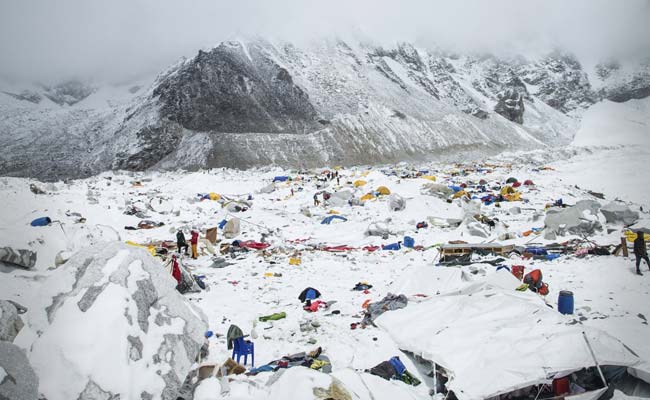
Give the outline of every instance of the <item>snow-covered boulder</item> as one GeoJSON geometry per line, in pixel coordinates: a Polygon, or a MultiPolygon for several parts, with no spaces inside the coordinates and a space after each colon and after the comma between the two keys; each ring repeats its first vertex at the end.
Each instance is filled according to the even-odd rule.
{"type": "Polygon", "coordinates": [[[30,250],[18,249],[14,249],[10,247],[2,247],[0,250],[0,262],[11,264],[12,266],[16,266],[28,269],[32,268],[36,265],[37,256],[36,252],[30,250]]]}
{"type": "Polygon", "coordinates": [[[40,392],[49,400],[80,399],[175,399],[204,341],[204,333],[207,328],[206,316],[176,291],[174,278],[147,251],[115,242],[93,245],[78,252],[62,267],[54,271],[45,283],[49,288],[56,287],[58,293],[44,309],[47,313],[41,335],[32,344],[29,358],[40,380],[40,392]]]}
{"type": "MultiPolygon", "coordinates": [[[[29,363],[24,351],[12,343],[0,341],[0,399],[23,400],[36,400],[38,396],[38,378],[29,363]]],[[[56,366],[51,367],[56,369],[56,366]]]]}
{"type": "Polygon", "coordinates": [[[389,200],[389,209],[392,211],[401,211],[405,209],[406,205],[406,200],[401,196],[397,194],[394,193],[390,195],[389,200]]]}
{"type": "Polygon", "coordinates": [[[0,300],[0,341],[5,341],[12,342],[24,325],[22,320],[19,315],[17,308],[10,302],[4,300],[0,300]]]}

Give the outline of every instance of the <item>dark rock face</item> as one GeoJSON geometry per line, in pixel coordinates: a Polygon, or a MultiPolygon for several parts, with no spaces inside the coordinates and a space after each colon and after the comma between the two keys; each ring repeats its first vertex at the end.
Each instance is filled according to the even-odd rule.
{"type": "Polygon", "coordinates": [[[601,95],[611,101],[618,102],[625,102],[634,99],[641,99],[650,96],[650,76],[644,77],[639,76],[634,78],[633,80],[626,84],[614,88],[608,91],[603,91],[601,95]]]}
{"type": "Polygon", "coordinates": [[[92,87],[81,82],[72,80],[50,87],[44,86],[44,95],[52,101],[60,105],[72,105],[77,103],[95,92],[95,88],[92,87]]]}
{"type": "Polygon", "coordinates": [[[18,100],[23,101],[27,101],[35,104],[39,104],[42,99],[41,95],[35,92],[25,90],[18,94],[17,94],[9,92],[3,91],[2,92],[18,100]]]}
{"type": "Polygon", "coordinates": [[[511,121],[516,123],[523,124],[523,116],[525,109],[523,100],[524,96],[514,89],[510,89],[499,95],[499,100],[494,110],[499,114],[511,121]]]}
{"type": "Polygon", "coordinates": [[[200,51],[198,55],[186,65],[162,81],[154,91],[154,96],[159,96],[162,107],[161,116],[188,129],[200,132],[218,132],[241,133],[259,132],[270,133],[295,133],[317,128],[317,115],[306,93],[294,83],[289,72],[275,62],[258,46],[250,46],[247,55],[238,43],[224,43],[209,52],[200,51]]]}
{"type": "Polygon", "coordinates": [[[116,169],[135,170],[144,170],[152,167],[158,162],[173,151],[178,145],[181,139],[182,128],[176,123],[161,123],[151,126],[145,127],[138,131],[136,135],[139,145],[136,152],[130,154],[122,153],[117,153],[112,167],[116,169]]]}

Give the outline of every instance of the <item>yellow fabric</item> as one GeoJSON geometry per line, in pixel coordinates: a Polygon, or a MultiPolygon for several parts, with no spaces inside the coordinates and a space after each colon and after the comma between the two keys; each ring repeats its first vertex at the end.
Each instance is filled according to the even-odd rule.
{"type": "Polygon", "coordinates": [[[328,211],[328,214],[332,214],[336,215],[341,213],[336,210],[332,209],[328,211]]]}
{"type": "Polygon", "coordinates": [[[299,265],[301,264],[301,260],[300,258],[292,257],[289,260],[289,264],[292,265],[299,265]]]}
{"type": "Polygon", "coordinates": [[[453,199],[456,199],[467,195],[467,192],[464,190],[462,190],[457,192],[453,195],[453,199]]]}
{"type": "Polygon", "coordinates": [[[513,193],[515,194],[510,194],[504,195],[504,198],[508,201],[521,201],[521,193],[517,192],[513,193]]]}
{"type": "MultiPolygon", "coordinates": [[[[628,242],[632,242],[637,238],[637,234],[635,232],[628,230],[624,232],[624,234],[628,242]]],[[[650,234],[646,233],[644,235],[644,240],[646,241],[650,241],[650,234]]]]}
{"type": "Polygon", "coordinates": [[[500,194],[506,196],[504,195],[516,193],[515,189],[511,186],[506,186],[501,189],[500,194]]]}
{"type": "Polygon", "coordinates": [[[360,198],[361,201],[365,201],[370,200],[375,198],[373,194],[369,193],[366,194],[360,198]]]}
{"type": "Polygon", "coordinates": [[[126,244],[135,247],[147,249],[149,253],[153,256],[157,256],[156,255],[155,247],[151,245],[150,246],[146,246],[136,243],[132,241],[126,241],[126,244]]]}
{"type": "Polygon", "coordinates": [[[198,256],[197,244],[191,244],[192,258],[197,260],[198,256]]]}
{"type": "Polygon", "coordinates": [[[371,171],[369,170],[363,172],[359,175],[363,177],[364,177],[368,176],[371,171]]]}
{"type": "Polygon", "coordinates": [[[342,169],[342,166],[334,166],[333,169],[337,171],[342,169]]]}
{"type": "Polygon", "coordinates": [[[210,192],[209,195],[210,200],[220,200],[221,196],[219,194],[212,192],[210,192]]]}
{"type": "Polygon", "coordinates": [[[323,360],[315,359],[312,363],[310,367],[312,369],[318,370],[324,366],[329,364],[328,362],[323,360]]]}
{"type": "Polygon", "coordinates": [[[376,189],[376,191],[381,195],[390,195],[391,192],[390,191],[387,187],[383,186],[381,186],[376,189]]]}
{"type": "Polygon", "coordinates": [[[357,180],[354,182],[354,186],[356,187],[360,187],[363,186],[367,184],[367,181],[361,180],[357,180]]]}
{"type": "Polygon", "coordinates": [[[427,175],[423,175],[421,176],[420,177],[420,178],[429,180],[434,182],[436,181],[436,177],[435,176],[427,175]]]}
{"type": "Polygon", "coordinates": [[[266,272],[265,274],[264,272],[264,277],[273,277],[273,273],[271,272],[266,272]]]}

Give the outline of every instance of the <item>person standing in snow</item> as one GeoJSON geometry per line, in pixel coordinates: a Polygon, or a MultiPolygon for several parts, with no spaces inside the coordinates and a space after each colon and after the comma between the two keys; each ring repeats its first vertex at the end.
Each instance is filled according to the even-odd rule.
{"type": "Polygon", "coordinates": [[[177,260],[176,255],[172,255],[172,275],[175,279],[177,281],[177,285],[181,283],[181,273],[178,261],[177,260]]]}
{"type": "Polygon", "coordinates": [[[640,264],[642,259],[646,261],[646,263],[650,270],[650,261],[648,257],[647,252],[646,246],[644,238],[644,232],[638,230],[637,237],[634,241],[634,250],[636,258],[636,272],[638,275],[642,275],[640,268],[640,264]]]}
{"type": "Polygon", "coordinates": [[[185,237],[182,231],[183,230],[179,230],[176,235],[177,241],[177,250],[179,255],[184,248],[184,252],[186,256],[188,253],[189,246],[186,241],[185,237]]]}
{"type": "Polygon", "coordinates": [[[198,256],[198,250],[197,250],[199,234],[197,231],[193,230],[191,232],[191,238],[190,242],[192,251],[192,258],[197,260],[198,256]]]}
{"type": "Polygon", "coordinates": [[[318,206],[320,203],[318,199],[318,194],[316,194],[318,193],[314,194],[313,198],[314,202],[314,206],[318,206]]]}

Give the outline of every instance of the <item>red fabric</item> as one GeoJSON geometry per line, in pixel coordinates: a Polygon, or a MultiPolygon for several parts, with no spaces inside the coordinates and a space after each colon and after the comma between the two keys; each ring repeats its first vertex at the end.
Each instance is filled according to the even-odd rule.
{"type": "Polygon", "coordinates": [[[172,264],[172,275],[180,285],[181,282],[181,273],[178,262],[177,261],[174,257],[173,259],[172,264]]]}
{"type": "Polygon", "coordinates": [[[534,283],[536,283],[540,281],[542,275],[540,270],[538,269],[536,269],[532,271],[525,275],[524,279],[526,279],[526,277],[530,277],[534,283]]]}
{"type": "Polygon", "coordinates": [[[337,246],[327,246],[323,248],[324,251],[335,252],[341,252],[355,250],[355,249],[356,248],[345,245],[341,245],[337,246]]]}
{"type": "Polygon", "coordinates": [[[368,252],[373,252],[380,249],[380,247],[378,246],[366,246],[362,248],[364,249],[362,250],[370,251],[368,252]]]}
{"type": "Polygon", "coordinates": [[[191,232],[191,236],[190,243],[193,244],[198,244],[199,233],[195,231],[193,231],[191,232]]]}
{"type": "Polygon", "coordinates": [[[239,243],[239,247],[246,248],[261,250],[270,247],[270,245],[271,244],[252,241],[240,241],[239,243]]]}
{"type": "Polygon", "coordinates": [[[512,185],[513,188],[516,188],[521,186],[521,183],[519,182],[514,182],[512,185]]]}

